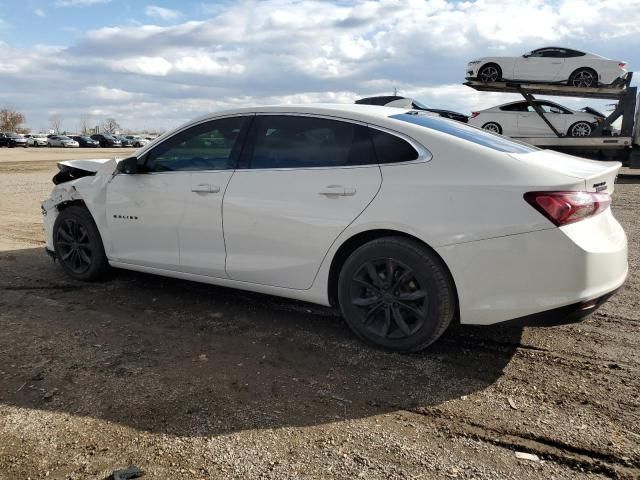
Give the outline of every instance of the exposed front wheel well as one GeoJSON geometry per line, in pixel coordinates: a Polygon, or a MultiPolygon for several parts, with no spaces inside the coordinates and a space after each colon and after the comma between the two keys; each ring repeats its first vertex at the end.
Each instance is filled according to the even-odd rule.
{"type": "Polygon", "coordinates": [[[80,199],[74,199],[76,200],[72,200],[61,202],[62,203],[56,205],[56,207],[59,212],[69,207],[74,205],[82,207],[88,210],[84,201],[80,199]]]}
{"type": "Polygon", "coordinates": [[[412,240],[431,252],[439,259],[450,278],[456,292],[456,318],[458,313],[457,289],[452,275],[447,265],[437,252],[427,244],[418,238],[406,233],[398,231],[385,229],[377,229],[359,233],[353,236],[344,242],[337,251],[332,260],[329,273],[328,282],[328,296],[330,304],[334,307],[338,305],[338,281],[341,269],[348,257],[357,249],[361,246],[371,241],[386,237],[401,237],[412,240]]]}

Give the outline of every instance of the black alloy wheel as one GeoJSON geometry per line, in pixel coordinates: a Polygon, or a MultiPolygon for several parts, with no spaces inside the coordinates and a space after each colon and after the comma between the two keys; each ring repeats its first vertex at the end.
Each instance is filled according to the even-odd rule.
{"type": "Polygon", "coordinates": [[[60,255],[60,261],[65,263],[75,274],[84,274],[91,266],[93,253],[91,247],[87,230],[83,225],[74,219],[70,218],[63,221],[56,232],[56,244],[58,247],[60,255]]]}
{"type": "Polygon", "coordinates": [[[340,272],[338,282],[338,298],[341,311],[347,323],[360,338],[373,345],[395,351],[417,351],[426,347],[439,338],[449,325],[456,311],[456,299],[455,288],[446,267],[436,254],[415,240],[402,237],[384,237],[369,242],[356,249],[346,260],[340,272]]]}
{"type": "Polygon", "coordinates": [[[379,258],[365,263],[352,279],[351,290],[351,303],[361,310],[361,318],[364,329],[373,334],[386,339],[394,339],[407,338],[416,333],[426,322],[428,301],[427,292],[422,289],[413,269],[406,265],[392,258],[379,258]]]}
{"type": "Polygon", "coordinates": [[[100,235],[96,225],[90,213],[85,207],[78,205],[72,205],[60,211],[54,223],[53,230],[53,240],[56,257],[67,274],[73,278],[85,281],[95,280],[103,276],[109,268],[108,263],[100,235]]]}

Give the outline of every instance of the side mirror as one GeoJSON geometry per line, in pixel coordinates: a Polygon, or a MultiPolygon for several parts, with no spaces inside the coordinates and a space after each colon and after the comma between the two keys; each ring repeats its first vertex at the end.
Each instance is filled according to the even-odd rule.
{"type": "Polygon", "coordinates": [[[524,58],[529,58],[531,55],[532,54],[526,53],[521,56],[524,58]]]}
{"type": "Polygon", "coordinates": [[[134,174],[138,173],[139,169],[138,164],[138,159],[135,157],[129,157],[118,162],[117,169],[118,173],[130,174],[134,174]]]}

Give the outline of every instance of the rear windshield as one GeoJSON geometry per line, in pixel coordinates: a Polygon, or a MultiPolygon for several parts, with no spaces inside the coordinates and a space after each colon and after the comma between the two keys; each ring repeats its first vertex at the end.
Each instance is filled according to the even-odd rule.
{"type": "Polygon", "coordinates": [[[427,128],[451,135],[494,150],[507,153],[528,153],[540,150],[530,145],[520,142],[477,128],[458,122],[415,112],[417,113],[406,113],[389,116],[390,118],[418,125],[427,128]]]}

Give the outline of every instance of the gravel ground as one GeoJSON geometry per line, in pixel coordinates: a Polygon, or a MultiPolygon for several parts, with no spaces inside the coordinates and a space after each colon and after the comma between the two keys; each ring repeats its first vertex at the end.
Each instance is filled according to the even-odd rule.
{"type": "Polygon", "coordinates": [[[637,347],[640,322],[640,278],[638,268],[640,245],[640,184],[617,185],[613,211],[625,227],[630,243],[630,276],[624,288],[598,312],[580,324],[549,328],[455,327],[438,343],[420,355],[389,354],[368,347],[356,340],[333,310],[267,296],[118,270],[105,283],[85,284],[72,281],[44,255],[39,202],[49,194],[56,159],[114,155],[115,151],[0,150],[0,479],[104,479],[114,470],[134,463],[146,472],[145,478],[174,479],[245,478],[386,478],[562,479],[569,478],[640,478],[640,353],[637,347]],[[518,457],[517,452],[537,455],[537,461],[518,457]]]}

